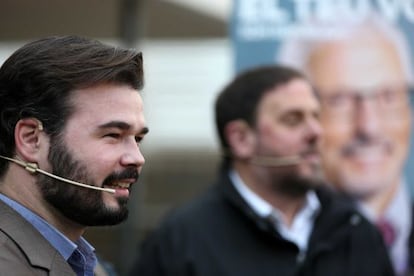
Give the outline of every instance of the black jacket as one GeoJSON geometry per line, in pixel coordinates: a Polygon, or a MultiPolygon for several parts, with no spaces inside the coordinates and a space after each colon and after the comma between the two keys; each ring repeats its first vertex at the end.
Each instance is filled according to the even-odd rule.
{"type": "Polygon", "coordinates": [[[270,222],[257,216],[236,191],[227,175],[223,174],[217,183],[204,194],[190,203],[172,212],[144,243],[139,253],[139,258],[135,263],[130,275],[151,276],[248,276],[304,275],[327,276],[370,276],[393,275],[392,267],[380,235],[373,226],[354,209],[350,202],[339,197],[326,190],[316,190],[322,207],[316,219],[314,228],[310,238],[307,254],[301,257],[297,246],[281,237],[274,229],[270,222]]]}
{"type": "MultiPolygon", "coordinates": [[[[409,269],[410,273],[407,274],[412,275],[414,276],[414,225],[411,225],[411,230],[409,240],[409,269]]],[[[414,224],[414,204],[412,207],[412,224],[414,224]]]]}

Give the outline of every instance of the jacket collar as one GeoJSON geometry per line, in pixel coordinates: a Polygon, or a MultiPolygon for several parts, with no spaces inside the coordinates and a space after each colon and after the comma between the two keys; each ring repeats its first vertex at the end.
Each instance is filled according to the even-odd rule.
{"type": "MultiPolygon", "coordinates": [[[[319,244],[324,248],[324,243],[332,245],[336,240],[340,240],[343,235],[347,232],[348,227],[360,223],[363,218],[358,212],[355,205],[350,199],[335,193],[330,189],[325,187],[317,187],[315,191],[321,205],[320,210],[316,218],[314,228],[311,235],[309,243],[311,248],[313,244],[319,244]]],[[[250,220],[261,230],[265,232],[270,233],[274,236],[275,231],[273,226],[269,220],[262,218],[256,214],[244,200],[235,188],[230,179],[226,170],[222,170],[220,173],[217,187],[228,202],[236,208],[245,216],[250,220]]],[[[280,238],[280,235],[276,235],[280,238]]]]}
{"type": "Polygon", "coordinates": [[[57,275],[74,275],[74,272],[64,259],[40,233],[27,221],[13,209],[0,200],[0,213],[2,214],[2,218],[0,221],[0,231],[2,231],[18,244],[23,253],[27,258],[32,266],[41,267],[50,271],[52,270],[56,270],[57,275]]]}

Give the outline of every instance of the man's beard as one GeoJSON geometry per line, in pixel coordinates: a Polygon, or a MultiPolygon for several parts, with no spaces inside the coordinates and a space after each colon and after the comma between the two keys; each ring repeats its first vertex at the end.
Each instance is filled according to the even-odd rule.
{"type": "Polygon", "coordinates": [[[262,174],[262,178],[264,174],[266,176],[261,180],[268,184],[268,187],[272,190],[278,194],[287,196],[292,198],[296,198],[304,196],[308,191],[324,185],[323,177],[320,165],[318,164],[311,167],[312,173],[305,175],[303,175],[297,167],[297,165],[282,166],[271,167],[273,166],[262,166],[259,170],[258,174],[262,174]]]}
{"type": "Polygon", "coordinates": [[[319,186],[323,185],[323,180],[316,178],[303,177],[298,174],[290,174],[278,175],[276,180],[275,178],[272,185],[273,190],[274,190],[278,193],[294,198],[303,197],[308,191],[313,189],[319,186]]]}
{"type": "MultiPolygon", "coordinates": [[[[123,221],[128,217],[127,198],[117,198],[119,206],[118,208],[109,208],[104,204],[102,196],[103,192],[86,188],[79,187],[42,175],[38,175],[37,181],[41,189],[44,199],[58,210],[66,217],[71,220],[85,226],[91,226],[114,225],[123,221]]],[[[88,173],[87,166],[80,161],[75,159],[59,136],[52,139],[48,159],[52,167],[52,173],[61,177],[90,185],[95,185],[94,181],[88,177],[88,173]]],[[[110,175],[104,180],[103,184],[110,183],[117,179],[133,178],[138,179],[138,171],[134,168],[129,168],[119,173],[114,173],[110,175]]]]}
{"type": "Polygon", "coordinates": [[[285,171],[276,169],[272,174],[272,189],[278,193],[283,194],[290,197],[295,198],[304,196],[308,191],[316,188],[317,187],[324,186],[325,184],[320,164],[314,164],[311,169],[313,174],[307,175],[302,175],[298,170],[294,169],[288,169],[287,167],[285,171]]]}

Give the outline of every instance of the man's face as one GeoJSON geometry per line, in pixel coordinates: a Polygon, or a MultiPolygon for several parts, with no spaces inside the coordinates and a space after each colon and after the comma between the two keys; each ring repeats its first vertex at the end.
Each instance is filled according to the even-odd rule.
{"type": "Polygon", "coordinates": [[[310,183],[317,179],[320,173],[319,145],[322,131],[319,121],[319,104],[309,84],[305,81],[301,79],[293,79],[286,84],[275,88],[264,95],[258,105],[256,129],[257,135],[257,142],[255,154],[259,156],[284,157],[289,156],[298,156],[300,160],[299,164],[279,167],[271,167],[265,168],[270,174],[273,179],[275,188],[288,193],[302,193],[310,187],[310,183]],[[289,186],[280,186],[284,183],[289,186]],[[288,183],[287,179],[293,180],[288,183]]]}
{"type": "Polygon", "coordinates": [[[325,132],[325,137],[322,149],[323,163],[326,175],[329,180],[340,188],[359,197],[366,197],[376,193],[387,192],[398,185],[408,149],[410,128],[410,113],[408,89],[404,77],[404,73],[394,48],[379,36],[363,32],[360,37],[343,42],[329,43],[317,49],[310,60],[308,69],[312,80],[321,98],[321,119],[325,132]]]}
{"type": "Polygon", "coordinates": [[[49,170],[59,176],[97,187],[111,188],[116,190],[115,194],[83,188],[52,179],[46,176],[39,175],[38,181],[42,188],[45,198],[49,202],[69,219],[85,226],[117,224],[126,218],[128,213],[126,206],[132,184],[137,181],[141,169],[145,161],[139,149],[139,144],[147,131],[143,114],[143,109],[141,97],[137,91],[127,86],[107,85],[102,85],[76,91],[71,99],[75,111],[68,120],[62,133],[50,140],[50,148],[48,156],[49,170]]]}

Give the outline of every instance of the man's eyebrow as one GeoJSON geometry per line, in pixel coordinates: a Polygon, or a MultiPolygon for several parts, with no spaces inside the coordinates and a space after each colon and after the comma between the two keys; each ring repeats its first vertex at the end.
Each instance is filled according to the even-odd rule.
{"type": "Polygon", "coordinates": [[[147,127],[143,127],[140,132],[140,134],[147,134],[149,132],[149,128],[147,127]]]}
{"type": "MultiPolygon", "coordinates": [[[[127,123],[120,121],[112,121],[107,123],[99,125],[98,128],[100,129],[113,128],[117,128],[123,130],[127,130],[131,129],[131,125],[127,123]]],[[[139,134],[145,134],[149,132],[149,128],[148,127],[144,127],[140,130],[139,134]]]]}
{"type": "Polygon", "coordinates": [[[123,130],[127,130],[131,128],[131,125],[127,123],[120,121],[112,121],[105,123],[98,126],[99,129],[112,128],[118,128],[123,130]]]}

